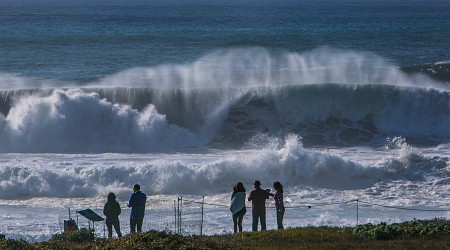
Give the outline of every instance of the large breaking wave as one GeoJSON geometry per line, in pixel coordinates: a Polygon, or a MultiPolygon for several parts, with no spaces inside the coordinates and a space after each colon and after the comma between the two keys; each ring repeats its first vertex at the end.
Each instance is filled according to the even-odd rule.
{"type": "MultiPolygon", "coordinates": [[[[162,65],[158,67],[131,69],[83,86],[61,87],[50,86],[38,88],[8,89],[1,91],[0,110],[0,152],[71,152],[86,153],[109,152],[145,152],[175,150],[207,146],[218,147],[243,147],[252,138],[260,134],[282,137],[288,134],[296,134],[303,138],[304,146],[333,145],[345,146],[360,145],[381,145],[386,137],[402,136],[417,144],[438,144],[450,138],[450,95],[447,85],[435,81],[422,74],[407,74],[377,56],[370,54],[321,49],[302,54],[270,51],[260,48],[249,48],[214,52],[190,64],[180,65],[162,65]]],[[[29,82],[30,79],[19,81],[15,78],[15,82],[29,82]]]]}

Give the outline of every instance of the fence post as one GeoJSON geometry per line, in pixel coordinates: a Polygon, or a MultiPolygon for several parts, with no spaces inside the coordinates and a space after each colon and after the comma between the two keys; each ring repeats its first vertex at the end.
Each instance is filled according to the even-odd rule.
{"type": "Polygon", "coordinates": [[[203,227],[203,223],[204,209],[204,195],[202,198],[201,216],[201,220],[200,231],[200,236],[202,236],[203,227]]]}
{"type": "Polygon", "coordinates": [[[177,211],[176,200],[174,200],[174,212],[175,212],[174,216],[175,214],[174,219],[175,219],[174,224],[174,231],[176,234],[177,230],[177,211]]]}
{"type": "Polygon", "coordinates": [[[177,202],[178,200],[177,205],[177,228],[176,230],[177,234],[180,234],[180,197],[177,197],[177,202]]]}
{"type": "Polygon", "coordinates": [[[357,221],[356,226],[360,225],[359,224],[359,198],[356,199],[357,204],[356,209],[357,207],[357,220],[356,223],[357,221]]]}
{"type": "Polygon", "coordinates": [[[178,200],[179,201],[178,206],[178,227],[179,233],[181,236],[182,229],[182,225],[181,227],[182,221],[182,197],[179,197],[178,200]]]}

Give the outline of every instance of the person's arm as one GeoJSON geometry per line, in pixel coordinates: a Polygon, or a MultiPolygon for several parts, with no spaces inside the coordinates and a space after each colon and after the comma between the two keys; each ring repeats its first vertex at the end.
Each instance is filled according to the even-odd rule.
{"type": "Polygon", "coordinates": [[[132,207],[133,206],[134,194],[135,193],[133,193],[130,198],[129,203],[128,201],[127,207],[132,207]]]}
{"type": "Polygon", "coordinates": [[[117,207],[117,215],[120,215],[121,214],[121,210],[120,205],[117,201],[116,205],[117,207]]]}
{"type": "Polygon", "coordinates": [[[248,201],[251,201],[252,199],[252,197],[253,191],[251,191],[248,197],[248,201]]]}

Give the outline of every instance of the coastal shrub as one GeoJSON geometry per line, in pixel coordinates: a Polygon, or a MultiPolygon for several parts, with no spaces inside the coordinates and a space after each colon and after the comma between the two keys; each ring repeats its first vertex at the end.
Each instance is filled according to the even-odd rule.
{"type": "Polygon", "coordinates": [[[90,229],[82,228],[80,229],[75,231],[63,232],[64,233],[54,235],[49,241],[67,242],[81,243],[82,242],[92,242],[96,239],[95,238],[94,230],[90,229]]]}
{"type": "Polygon", "coordinates": [[[368,237],[375,239],[384,240],[392,239],[400,235],[401,233],[401,229],[395,225],[389,225],[385,223],[380,223],[379,225],[367,224],[356,227],[353,231],[354,234],[359,236],[368,237]]]}
{"type": "Polygon", "coordinates": [[[406,237],[427,236],[436,236],[440,234],[450,234],[450,221],[441,218],[441,219],[436,218],[432,220],[416,220],[399,223],[389,224],[383,222],[377,225],[369,224],[360,225],[354,228],[353,234],[358,236],[365,237],[382,240],[386,240],[391,239],[402,236],[406,237]]]}
{"type": "Polygon", "coordinates": [[[30,249],[30,244],[27,242],[23,240],[15,240],[3,238],[0,238],[0,249],[6,249],[4,250],[15,249],[30,249]]]}
{"type": "Polygon", "coordinates": [[[415,220],[407,222],[402,223],[403,230],[405,235],[412,236],[435,236],[439,234],[450,234],[450,221],[442,218],[440,219],[436,218],[436,219],[424,221],[419,220],[415,220]]]}

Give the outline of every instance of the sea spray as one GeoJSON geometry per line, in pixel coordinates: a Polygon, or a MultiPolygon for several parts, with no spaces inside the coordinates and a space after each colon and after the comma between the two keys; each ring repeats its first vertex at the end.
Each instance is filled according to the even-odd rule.
{"type": "Polygon", "coordinates": [[[421,74],[408,74],[403,72],[396,66],[379,56],[371,53],[341,50],[328,47],[322,47],[301,53],[282,50],[271,50],[260,47],[247,47],[216,50],[192,62],[183,64],[166,64],[153,67],[143,67],[129,69],[104,78],[96,82],[88,83],[93,86],[140,87],[163,88],[223,88],[253,86],[299,85],[325,83],[356,84],[382,84],[398,86],[416,86],[423,87],[448,88],[445,84],[437,82],[421,74]]]}

